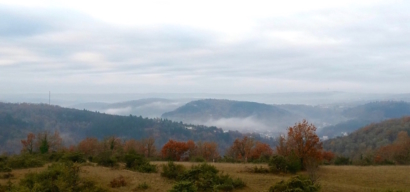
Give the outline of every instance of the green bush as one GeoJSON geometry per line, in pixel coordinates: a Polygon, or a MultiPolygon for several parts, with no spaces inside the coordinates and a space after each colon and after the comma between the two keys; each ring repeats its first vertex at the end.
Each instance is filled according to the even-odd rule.
{"type": "Polygon", "coordinates": [[[256,173],[269,173],[270,171],[270,169],[265,168],[261,166],[260,167],[256,166],[253,168],[253,172],[256,173]]]}
{"type": "Polygon", "coordinates": [[[161,176],[170,179],[177,179],[178,177],[178,176],[183,174],[185,170],[185,167],[183,165],[173,164],[175,163],[171,161],[166,165],[162,165],[162,169],[161,176]]]}
{"type": "Polygon", "coordinates": [[[351,163],[351,162],[350,158],[341,156],[337,156],[335,159],[334,164],[337,165],[350,165],[351,163]]]}
{"type": "Polygon", "coordinates": [[[272,157],[269,162],[268,165],[270,169],[270,171],[274,173],[287,172],[287,161],[285,157],[280,155],[276,155],[272,157]]]}
{"type": "Polygon", "coordinates": [[[155,165],[150,164],[148,160],[143,156],[135,153],[130,153],[126,155],[125,155],[124,159],[126,164],[126,166],[128,169],[135,170],[140,172],[147,173],[157,172],[157,166],[155,165]]]}
{"type": "Polygon", "coordinates": [[[80,171],[80,166],[70,163],[52,163],[45,171],[38,173],[30,173],[26,174],[24,178],[20,180],[20,183],[18,187],[19,191],[31,191],[35,192],[50,191],[81,191],[99,192],[103,192],[108,191],[95,185],[95,183],[85,178],[80,179],[79,175],[80,171]]]}
{"type": "Polygon", "coordinates": [[[113,156],[111,152],[107,151],[99,153],[93,160],[98,164],[98,165],[108,167],[117,167],[118,165],[118,160],[113,156]]]}
{"type": "Polygon", "coordinates": [[[192,162],[206,162],[205,158],[198,156],[194,156],[196,157],[193,157],[189,160],[192,162]]]}
{"type": "Polygon", "coordinates": [[[280,155],[276,155],[271,158],[268,164],[269,168],[270,168],[270,172],[275,173],[281,173],[281,172],[285,173],[289,172],[293,174],[295,174],[296,173],[302,169],[302,165],[299,158],[296,155],[292,154],[292,155],[285,157],[280,155]]]}
{"type": "Polygon", "coordinates": [[[277,183],[273,186],[269,188],[269,192],[318,192],[320,189],[320,185],[316,184],[313,183],[308,177],[299,175],[294,177],[293,177],[287,181],[283,181],[283,180],[277,183]]]}
{"type": "Polygon", "coordinates": [[[65,154],[64,152],[53,152],[49,154],[47,158],[48,161],[55,162],[59,161],[65,154]]]}
{"type": "Polygon", "coordinates": [[[85,158],[84,154],[83,154],[79,152],[73,152],[71,153],[65,153],[61,158],[62,161],[70,161],[76,163],[82,163],[86,162],[86,158],[85,158]]]}
{"type": "Polygon", "coordinates": [[[298,157],[294,154],[293,154],[287,157],[287,165],[286,170],[291,173],[294,174],[295,174],[299,171],[301,171],[303,166],[302,165],[300,158],[298,157]]]}
{"type": "Polygon", "coordinates": [[[242,188],[246,186],[242,180],[238,179],[234,179],[227,175],[222,174],[218,174],[219,172],[214,166],[204,163],[199,165],[193,166],[182,174],[176,178],[181,181],[185,181],[184,185],[188,185],[188,183],[193,183],[198,191],[206,191],[225,190],[229,190],[238,188],[242,188]]]}
{"type": "Polygon", "coordinates": [[[5,164],[7,163],[1,162],[0,163],[0,172],[10,172],[13,170],[9,167],[7,167],[9,166],[5,164]]]}
{"type": "Polygon", "coordinates": [[[181,181],[177,183],[176,183],[171,190],[168,191],[170,192],[197,192],[198,190],[198,189],[193,182],[187,181],[181,181]]]}
{"type": "Polygon", "coordinates": [[[20,156],[16,156],[10,157],[7,161],[7,166],[13,169],[29,168],[40,167],[44,166],[45,162],[38,156],[30,155],[18,155],[20,156]]]}
{"type": "Polygon", "coordinates": [[[141,190],[145,190],[149,188],[149,185],[145,182],[141,183],[133,190],[136,191],[141,190]]]}

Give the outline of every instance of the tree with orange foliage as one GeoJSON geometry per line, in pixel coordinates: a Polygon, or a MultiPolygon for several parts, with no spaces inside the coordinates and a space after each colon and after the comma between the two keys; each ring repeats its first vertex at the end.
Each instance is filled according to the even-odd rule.
{"type": "Polygon", "coordinates": [[[320,161],[322,157],[321,152],[323,148],[319,138],[316,133],[316,128],[313,124],[309,124],[307,120],[303,120],[302,122],[299,122],[292,127],[289,127],[287,137],[280,137],[280,143],[277,149],[278,154],[285,156],[289,156],[290,154],[294,154],[299,158],[302,165],[302,169],[305,169],[307,164],[311,161],[316,161],[316,162],[320,161]]]}
{"type": "Polygon", "coordinates": [[[376,152],[375,162],[378,163],[389,163],[389,162],[397,164],[410,164],[410,137],[409,137],[407,132],[405,131],[400,131],[397,136],[397,138],[393,144],[382,147],[376,152]]]}
{"type": "Polygon", "coordinates": [[[162,157],[166,159],[179,161],[180,159],[181,161],[181,156],[188,151],[189,151],[189,146],[184,142],[180,142],[172,140],[169,140],[163,147],[161,151],[162,157]]]}
{"type": "Polygon", "coordinates": [[[269,145],[265,143],[260,142],[256,142],[254,147],[251,150],[251,152],[250,157],[255,160],[260,158],[262,156],[271,156],[273,153],[273,151],[269,145]]]}
{"type": "Polygon", "coordinates": [[[251,151],[254,146],[254,140],[251,138],[247,136],[244,136],[242,140],[238,139],[235,140],[233,144],[230,148],[229,151],[230,155],[234,157],[235,158],[243,160],[245,162],[247,162],[249,157],[250,157],[251,151]]]}
{"type": "Polygon", "coordinates": [[[23,147],[22,151],[27,152],[31,154],[34,152],[34,145],[35,135],[33,133],[29,133],[26,140],[21,140],[21,142],[23,146],[23,147]]]}
{"type": "Polygon", "coordinates": [[[87,138],[83,140],[79,143],[77,147],[79,151],[83,153],[88,156],[93,156],[97,154],[100,150],[100,144],[97,138],[91,138],[87,137],[87,138]]]}
{"type": "Polygon", "coordinates": [[[197,147],[195,156],[201,157],[208,161],[213,161],[215,158],[219,156],[217,149],[218,146],[217,143],[213,142],[204,142],[199,141],[196,145],[197,147]]]}
{"type": "Polygon", "coordinates": [[[326,161],[326,163],[330,163],[335,157],[335,154],[333,152],[329,151],[322,151],[322,159],[326,161]]]}

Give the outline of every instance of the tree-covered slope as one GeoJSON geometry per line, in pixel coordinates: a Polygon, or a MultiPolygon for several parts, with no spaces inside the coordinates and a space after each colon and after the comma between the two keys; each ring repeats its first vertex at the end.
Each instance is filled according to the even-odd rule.
{"type": "Polygon", "coordinates": [[[197,141],[214,141],[218,143],[221,150],[230,146],[235,139],[242,136],[242,133],[231,131],[226,133],[221,129],[215,127],[197,126],[184,124],[161,119],[152,119],[134,116],[125,116],[111,115],[83,110],[65,108],[43,104],[30,104],[24,103],[20,104],[0,103],[0,151],[18,152],[21,146],[20,141],[30,132],[39,132],[44,130],[59,131],[66,144],[75,143],[87,137],[93,137],[102,138],[115,135],[123,139],[133,138],[139,139],[153,136],[156,140],[156,146],[161,147],[168,139],[185,140],[191,139],[197,141]]]}
{"type": "Polygon", "coordinates": [[[242,131],[251,130],[258,130],[262,131],[270,129],[281,129],[285,130],[286,127],[301,119],[296,115],[288,111],[277,106],[253,102],[227,100],[211,99],[207,99],[203,100],[199,100],[190,102],[180,107],[173,111],[162,114],[162,117],[167,119],[186,122],[196,124],[216,125],[224,128],[242,130],[242,131]]]}
{"type": "Polygon", "coordinates": [[[368,125],[348,135],[349,136],[340,137],[324,141],[323,145],[325,150],[329,150],[341,155],[357,159],[361,156],[366,155],[379,147],[387,145],[392,143],[397,138],[397,134],[401,131],[406,131],[410,134],[410,116],[406,116],[401,118],[386,120],[382,122],[368,125]]]}
{"type": "Polygon", "coordinates": [[[391,101],[380,101],[376,102],[373,102],[362,105],[360,105],[346,109],[340,114],[348,120],[333,125],[327,126],[319,130],[318,134],[322,136],[325,135],[331,138],[342,135],[341,132],[351,133],[356,130],[368,124],[373,123],[377,123],[389,119],[395,118],[399,118],[405,116],[410,115],[410,103],[405,102],[391,101]]]}

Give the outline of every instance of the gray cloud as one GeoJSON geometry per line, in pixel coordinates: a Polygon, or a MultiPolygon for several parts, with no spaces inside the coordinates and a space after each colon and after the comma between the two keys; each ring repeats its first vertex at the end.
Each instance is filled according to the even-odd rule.
{"type": "Polygon", "coordinates": [[[320,91],[409,92],[403,88],[410,79],[410,44],[409,3],[397,2],[385,5],[361,8],[354,7],[307,12],[287,16],[266,18],[257,21],[257,26],[237,40],[227,41],[225,36],[213,31],[208,31],[187,26],[166,25],[128,28],[115,26],[98,21],[86,15],[71,10],[35,10],[17,7],[0,9],[1,18],[0,24],[0,89],[6,92],[42,92],[50,90],[57,92],[202,92],[221,93],[259,93],[293,91],[320,91]]]}

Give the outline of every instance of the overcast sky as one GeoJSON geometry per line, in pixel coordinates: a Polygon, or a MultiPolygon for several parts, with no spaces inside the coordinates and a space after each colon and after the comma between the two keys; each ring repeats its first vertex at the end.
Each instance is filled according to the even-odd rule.
{"type": "Polygon", "coordinates": [[[51,91],[57,93],[217,93],[223,94],[336,91],[373,93],[410,93],[410,1],[378,0],[361,1],[355,0],[331,1],[327,0],[249,1],[191,1],[170,0],[129,1],[117,0],[108,2],[102,1],[72,0],[68,1],[0,0],[0,93],[38,93],[51,91]]]}

